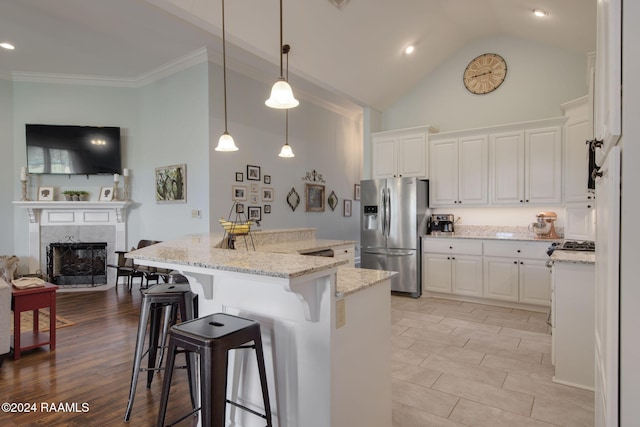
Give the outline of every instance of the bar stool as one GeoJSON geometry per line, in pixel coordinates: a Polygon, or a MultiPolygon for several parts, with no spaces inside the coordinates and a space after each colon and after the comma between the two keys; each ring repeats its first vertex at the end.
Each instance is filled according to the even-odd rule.
{"type": "MultiPolygon", "coordinates": [[[[179,312],[181,321],[191,320],[197,317],[197,296],[191,292],[189,284],[159,284],[141,291],[142,299],[131,380],[128,403],[123,421],[128,422],[131,415],[139,373],[143,371],[147,371],[147,389],[151,386],[154,373],[161,370],[160,363],[156,364],[157,350],[165,351],[162,347],[158,345],[160,330],[164,330],[162,335],[166,334],[166,327],[161,327],[162,315],[163,310],[165,314],[165,324],[172,325],[177,324],[177,316],[179,312]],[[149,346],[145,352],[144,348],[147,323],[149,323],[149,346]],[[141,368],[142,360],[147,355],[147,368],[141,368]]],[[[191,363],[195,358],[187,357],[187,366],[191,389],[191,399],[195,403],[196,395],[195,382],[191,381],[196,365],[191,363]]],[[[163,335],[162,340],[163,344],[165,340],[163,335]]]]}
{"type": "Polygon", "coordinates": [[[157,424],[162,427],[164,424],[176,354],[181,347],[188,353],[195,353],[199,355],[200,365],[200,376],[201,408],[195,408],[188,414],[177,420],[174,424],[201,410],[201,426],[224,427],[227,403],[249,412],[266,420],[267,427],[271,427],[272,423],[260,329],[260,324],[255,321],[222,313],[217,313],[173,326],[170,330],[168,352],[157,424]],[[226,398],[228,350],[255,349],[265,413],[262,414],[226,398]],[[253,340],[252,346],[247,344],[253,340]]]}

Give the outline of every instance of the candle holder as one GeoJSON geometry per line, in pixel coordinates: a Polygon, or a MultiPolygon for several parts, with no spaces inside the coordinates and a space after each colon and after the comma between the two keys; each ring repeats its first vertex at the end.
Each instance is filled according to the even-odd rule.
{"type": "Polygon", "coordinates": [[[28,198],[27,189],[27,179],[21,179],[22,196],[21,201],[29,201],[30,199],[28,198]]]}
{"type": "Polygon", "coordinates": [[[129,194],[130,189],[129,184],[129,176],[125,175],[124,178],[124,185],[123,190],[124,188],[124,193],[123,197],[124,201],[129,201],[130,197],[130,192],[129,194]]]}
{"type": "Polygon", "coordinates": [[[114,181],[113,190],[113,199],[111,200],[118,201],[119,201],[119,187],[118,189],[119,184],[118,181],[114,181]]]}

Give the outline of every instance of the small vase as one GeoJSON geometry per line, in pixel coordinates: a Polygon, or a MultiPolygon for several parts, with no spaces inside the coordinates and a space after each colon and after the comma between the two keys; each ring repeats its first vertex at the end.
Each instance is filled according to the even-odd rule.
{"type": "Polygon", "coordinates": [[[72,196],[72,200],[75,201],[79,201],[79,195],[75,194],[72,196]]]}
{"type": "Polygon", "coordinates": [[[71,201],[72,199],[72,195],[68,194],[65,194],[64,197],[66,201],[71,201]]]}

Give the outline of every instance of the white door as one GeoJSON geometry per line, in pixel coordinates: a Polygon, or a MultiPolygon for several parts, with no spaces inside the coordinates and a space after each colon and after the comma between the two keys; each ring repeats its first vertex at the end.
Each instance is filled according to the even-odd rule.
{"type": "Polygon", "coordinates": [[[418,134],[399,137],[397,143],[398,177],[418,177],[422,178],[427,176],[426,167],[426,134],[418,134]]]}
{"type": "Polygon", "coordinates": [[[484,297],[489,298],[512,301],[518,301],[518,285],[519,275],[518,260],[510,258],[488,257],[484,256],[484,297]]]}
{"type": "Polygon", "coordinates": [[[423,285],[424,289],[435,292],[450,293],[452,292],[451,281],[452,277],[451,270],[451,263],[450,256],[442,254],[433,254],[425,253],[423,256],[423,285]]]}
{"type": "Polygon", "coordinates": [[[474,256],[454,255],[452,261],[452,289],[453,293],[457,294],[482,297],[483,293],[482,282],[482,257],[478,256],[474,256]]]}
{"type": "Polygon", "coordinates": [[[487,135],[479,135],[459,139],[458,146],[458,203],[464,205],[486,205],[488,201],[488,139],[487,135]]]}
{"type": "Polygon", "coordinates": [[[458,196],[458,139],[446,139],[448,140],[429,141],[429,150],[430,164],[429,168],[430,176],[429,182],[430,186],[429,202],[431,207],[447,205],[452,205],[457,202],[458,196]]]}
{"type": "Polygon", "coordinates": [[[396,176],[397,171],[396,148],[396,142],[394,138],[374,138],[372,142],[372,172],[373,178],[392,178],[396,176]]]}
{"type": "Polygon", "coordinates": [[[551,289],[551,269],[546,266],[546,261],[525,259],[519,261],[519,302],[548,306],[550,305],[551,289]]]}
{"type": "Polygon", "coordinates": [[[490,160],[490,186],[491,200],[493,204],[513,204],[524,203],[524,132],[520,131],[490,134],[490,146],[489,150],[490,160]]]}
{"type": "Polygon", "coordinates": [[[525,156],[526,161],[525,170],[525,203],[548,204],[561,203],[562,197],[562,171],[561,167],[562,151],[561,127],[552,127],[543,129],[527,130],[525,134],[526,151],[525,156]]]}

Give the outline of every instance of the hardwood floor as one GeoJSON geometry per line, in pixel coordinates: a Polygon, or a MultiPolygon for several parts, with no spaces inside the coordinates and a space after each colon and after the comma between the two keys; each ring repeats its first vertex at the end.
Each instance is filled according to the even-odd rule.
{"type": "MultiPolygon", "coordinates": [[[[0,369],[0,403],[5,402],[35,404],[35,411],[19,413],[0,412],[0,426],[127,426],[155,426],[163,375],[156,374],[150,389],[146,389],[146,380],[141,377],[138,382],[131,420],[126,424],[123,419],[128,397],[141,296],[137,289],[130,293],[124,285],[119,285],[118,293],[113,289],[102,291],[63,293],[57,293],[57,310],[59,315],[73,321],[75,325],[57,330],[57,346],[53,353],[46,347],[22,353],[22,358],[16,361],[8,357],[0,369]],[[72,411],[46,411],[45,405],[59,409],[59,404],[71,406],[72,411]]],[[[173,377],[167,420],[175,420],[190,410],[185,370],[177,370],[173,377]]],[[[193,417],[178,424],[182,426],[193,425],[193,417]]]]}
{"type": "MultiPolygon", "coordinates": [[[[593,392],[552,383],[553,368],[550,364],[550,336],[546,333],[545,314],[483,305],[429,298],[414,299],[394,296],[392,300],[392,329],[393,427],[461,426],[593,426],[593,392]]],[[[163,375],[157,374],[150,389],[146,389],[144,378],[139,379],[131,421],[127,424],[123,420],[127,400],[141,297],[136,287],[130,294],[121,284],[118,293],[113,289],[102,292],[57,293],[57,313],[77,324],[59,330],[56,350],[50,353],[47,347],[26,352],[20,360],[6,359],[0,370],[0,402],[36,404],[36,411],[28,413],[0,413],[0,426],[155,426],[163,375]],[[42,411],[43,405],[78,404],[78,412],[42,411]],[[87,412],[83,412],[82,402],[88,404],[87,412]]],[[[177,419],[190,408],[185,370],[175,372],[167,420],[177,419]]],[[[178,425],[194,425],[193,417],[178,425]]]]}

